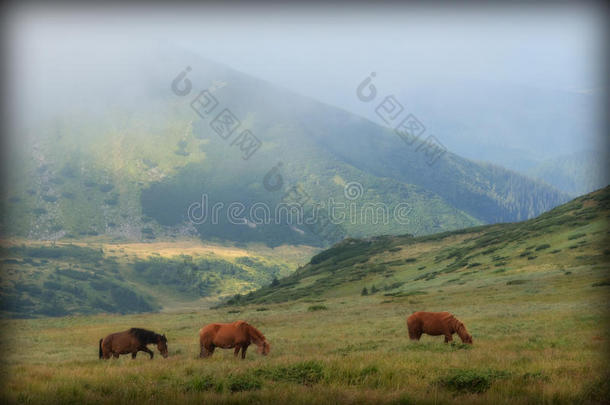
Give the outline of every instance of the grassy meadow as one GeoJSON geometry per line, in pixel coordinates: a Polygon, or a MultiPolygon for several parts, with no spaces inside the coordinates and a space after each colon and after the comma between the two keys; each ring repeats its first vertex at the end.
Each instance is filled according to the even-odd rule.
{"type": "Polygon", "coordinates": [[[289,403],[518,403],[599,403],[608,398],[606,351],[609,335],[607,325],[607,287],[590,287],[596,275],[587,266],[573,270],[569,276],[557,272],[537,281],[538,294],[531,296],[524,285],[506,285],[503,289],[491,290],[464,285],[451,291],[390,300],[375,295],[300,301],[290,303],[174,313],[117,316],[105,315],[3,321],[2,360],[3,403],[289,403]],[[218,350],[211,359],[198,359],[198,329],[206,323],[244,319],[261,329],[272,345],[270,356],[262,357],[251,346],[245,361],[234,358],[232,350],[218,350]],[[98,340],[109,333],[133,326],[146,327],[166,334],[169,340],[170,358],[164,359],[157,353],[152,361],[142,352],[134,362],[129,356],[107,361],[98,360],[98,340]],[[437,310],[449,309],[465,323],[473,335],[474,345],[451,344],[445,345],[442,337],[425,336],[418,342],[408,341],[404,317],[416,309],[437,310]]]}
{"type": "Polygon", "coordinates": [[[487,226],[423,237],[382,237],[365,240],[349,239],[313,256],[308,264],[258,291],[236,296],[219,307],[166,307],[162,312],[142,314],[84,314],[53,318],[2,320],[1,359],[2,403],[183,403],[398,404],[421,403],[516,404],[607,403],[610,397],[608,366],[609,323],[608,232],[610,192],[609,188],[577,199],[527,222],[487,226]],[[245,361],[233,358],[233,350],[217,350],[212,358],[199,360],[198,331],[206,323],[231,321],[244,319],[263,331],[271,345],[271,354],[263,358],[251,346],[245,361]],[[98,360],[98,342],[105,334],[141,326],[167,335],[170,355],[166,360],[157,355],[152,361],[142,352],[135,361],[128,356],[108,361],[98,360]],[[443,344],[443,337],[423,336],[420,342],[408,341],[405,317],[418,310],[451,312],[465,323],[475,342],[472,346],[459,343],[443,344]]]}

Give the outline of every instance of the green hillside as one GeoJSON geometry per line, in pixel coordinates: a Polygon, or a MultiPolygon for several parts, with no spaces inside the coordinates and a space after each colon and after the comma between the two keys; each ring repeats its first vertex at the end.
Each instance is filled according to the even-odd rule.
{"type": "Polygon", "coordinates": [[[520,220],[533,217],[565,201],[567,197],[551,187],[498,167],[477,164],[447,152],[431,166],[429,156],[404,142],[393,132],[336,108],[309,100],[216,64],[183,54],[151,61],[151,69],[134,79],[146,90],[136,104],[113,103],[94,112],[75,107],[55,118],[32,124],[14,134],[16,139],[7,163],[10,169],[0,205],[3,215],[0,231],[5,235],[34,239],[66,240],[102,235],[124,241],[159,240],[195,236],[207,241],[264,242],[271,246],[287,243],[326,246],[344,237],[366,237],[384,234],[430,234],[492,222],[520,220]],[[200,118],[190,106],[200,90],[211,87],[220,107],[229,109],[242,122],[238,132],[248,128],[263,144],[247,161],[233,138],[224,141],[209,125],[213,117],[200,118]],[[327,211],[329,205],[355,206],[356,215],[331,226],[332,237],[323,234],[315,227],[273,215],[275,208],[288,201],[285,194],[298,185],[309,198],[303,209],[305,215],[319,204],[327,211]],[[192,223],[186,213],[191,205],[200,202],[206,194],[209,207],[217,203],[224,206],[217,222],[192,223]],[[182,62],[195,66],[190,77],[194,92],[182,98],[172,93],[169,84],[183,66],[182,62]],[[233,203],[243,204],[247,226],[227,220],[227,209],[233,203]],[[278,190],[267,191],[263,179],[277,166],[284,185],[278,190]],[[272,214],[270,221],[258,223],[250,215],[255,204],[266,204],[272,214]],[[384,218],[358,220],[358,214],[382,204],[388,215],[384,218]],[[353,181],[362,186],[356,200],[347,199],[344,188],[353,181]],[[408,207],[406,219],[398,221],[393,213],[402,204],[408,207]]]}
{"type": "Polygon", "coordinates": [[[137,313],[182,308],[208,306],[221,298],[250,291],[271,283],[273,279],[287,275],[298,263],[302,263],[316,250],[306,247],[284,247],[280,250],[272,250],[254,246],[250,248],[227,247],[184,241],[165,243],[119,244],[91,240],[55,244],[26,241],[4,241],[0,246],[0,267],[3,275],[0,284],[0,315],[7,317],[33,317],[104,313],[137,313]]]}
{"type": "Polygon", "coordinates": [[[274,284],[243,296],[239,294],[228,301],[228,305],[281,302],[302,298],[340,297],[364,293],[382,296],[389,300],[430,294],[439,291],[459,291],[476,287],[494,291],[508,286],[524,284],[532,294],[537,294],[559,278],[575,279],[585,275],[592,277],[599,286],[608,285],[607,264],[610,257],[608,246],[608,229],[610,214],[610,187],[581,197],[528,221],[484,226],[420,237],[404,236],[386,236],[364,239],[347,239],[314,256],[308,264],[274,284]]]}

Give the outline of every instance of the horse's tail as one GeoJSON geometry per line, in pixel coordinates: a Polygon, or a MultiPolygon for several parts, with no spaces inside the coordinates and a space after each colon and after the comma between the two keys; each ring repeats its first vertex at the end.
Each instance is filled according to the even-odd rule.
{"type": "Polygon", "coordinates": [[[99,340],[99,359],[102,359],[103,355],[102,344],[103,338],[99,340]]]}

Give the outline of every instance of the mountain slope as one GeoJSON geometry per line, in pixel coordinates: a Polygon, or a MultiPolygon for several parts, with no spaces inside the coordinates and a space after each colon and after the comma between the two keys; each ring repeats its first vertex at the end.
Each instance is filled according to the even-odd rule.
{"type": "Polygon", "coordinates": [[[546,160],[528,170],[528,175],[532,178],[539,179],[559,189],[564,190],[573,195],[580,195],[608,185],[610,182],[606,151],[600,150],[574,153],[556,158],[546,160]]]}
{"type": "MultiPolygon", "coordinates": [[[[600,142],[604,133],[601,110],[598,106],[602,104],[599,91],[568,91],[488,81],[464,79],[454,80],[437,78],[433,81],[418,77],[411,77],[399,84],[385,82],[382,74],[375,78],[375,85],[381,94],[391,93],[420,120],[427,125],[427,131],[438,135],[444,145],[458,155],[469,159],[494,163],[530,176],[529,170],[545,161],[586,149],[600,142]]],[[[328,91],[322,96],[326,100],[334,100],[337,105],[346,105],[348,110],[380,124],[385,125],[371,105],[353,97],[347,105],[335,88],[335,93],[328,91]]],[[[596,165],[588,165],[588,161],[583,161],[582,166],[589,168],[581,179],[591,178],[596,165]]],[[[570,187],[561,190],[578,196],[606,185],[574,193],[570,187]]]]}
{"type": "Polygon", "coordinates": [[[31,317],[105,313],[133,313],[206,307],[222,298],[238,293],[245,293],[270,283],[274,278],[288,275],[293,268],[317,251],[309,247],[285,246],[273,249],[256,246],[245,248],[206,244],[193,240],[165,243],[110,243],[89,238],[90,240],[70,243],[54,243],[19,240],[3,241],[0,245],[0,268],[2,272],[0,283],[0,314],[10,317],[31,317]]]}
{"type": "Polygon", "coordinates": [[[314,298],[360,294],[364,287],[375,292],[380,289],[386,297],[405,297],[433,292],[437,289],[459,289],[463,285],[481,284],[489,288],[498,288],[502,285],[534,283],[546,278],[578,271],[585,271],[598,280],[600,286],[607,285],[607,263],[610,258],[608,246],[608,228],[610,216],[610,186],[581,197],[526,222],[484,226],[422,237],[402,236],[386,236],[362,240],[347,239],[313,257],[310,263],[278,282],[244,296],[237,296],[228,301],[229,305],[288,301],[300,298],[314,298]]]}
{"type": "Polygon", "coordinates": [[[520,220],[539,214],[566,200],[566,196],[554,189],[498,167],[477,164],[447,152],[432,166],[427,155],[405,144],[397,135],[364,119],[277,88],[267,83],[193,56],[174,52],[138,62],[146,66],[135,78],[127,75],[121,79],[135,81],[139,93],[135,100],[112,99],[111,106],[93,111],[64,108],[59,118],[23,129],[11,156],[9,182],[2,199],[3,221],[2,230],[5,234],[31,238],[70,239],[104,234],[124,240],[149,240],[198,235],[203,240],[327,245],[345,236],[360,237],[384,234],[427,234],[490,222],[520,220]],[[295,186],[300,186],[309,201],[301,211],[314,212],[317,204],[350,207],[355,204],[355,214],[330,224],[332,237],[300,222],[271,215],[270,220],[257,223],[252,211],[256,204],[265,204],[273,215],[280,203],[289,203],[285,195],[295,186]],[[236,133],[247,128],[263,143],[260,149],[245,161],[234,134],[225,141],[209,124],[224,107],[242,122],[236,133]],[[224,208],[217,223],[193,223],[187,214],[189,207],[202,202],[205,194],[209,207],[220,203],[224,208]],[[208,87],[220,105],[209,117],[200,118],[190,106],[194,98],[208,87]],[[187,98],[171,92],[171,82],[186,65],[194,66],[189,76],[193,89],[187,98]],[[264,187],[264,180],[274,167],[279,167],[284,187],[271,192],[264,187]],[[238,224],[228,218],[227,208],[233,203],[243,205],[244,213],[238,224]],[[387,218],[357,218],[380,204],[387,218]],[[346,196],[346,185],[359,185],[357,200],[346,196]],[[409,215],[399,221],[394,214],[403,203],[409,215]]]}

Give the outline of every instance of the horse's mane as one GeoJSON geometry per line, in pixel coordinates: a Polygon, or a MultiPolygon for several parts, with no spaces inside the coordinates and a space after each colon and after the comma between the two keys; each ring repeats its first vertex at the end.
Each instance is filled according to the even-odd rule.
{"type": "Polygon", "coordinates": [[[140,328],[130,328],[129,333],[138,339],[141,343],[145,344],[152,343],[157,343],[158,339],[160,335],[152,331],[140,328]]]}
{"type": "Polygon", "coordinates": [[[451,314],[449,318],[449,322],[455,332],[459,334],[462,329],[465,329],[464,324],[454,316],[451,314]]]}
{"type": "Polygon", "coordinates": [[[265,337],[258,329],[253,326],[249,324],[246,325],[248,325],[249,333],[256,344],[265,342],[266,338],[265,337]]]}
{"type": "Polygon", "coordinates": [[[467,336],[469,335],[464,324],[456,318],[454,316],[454,328],[457,334],[463,339],[467,336]]]}

